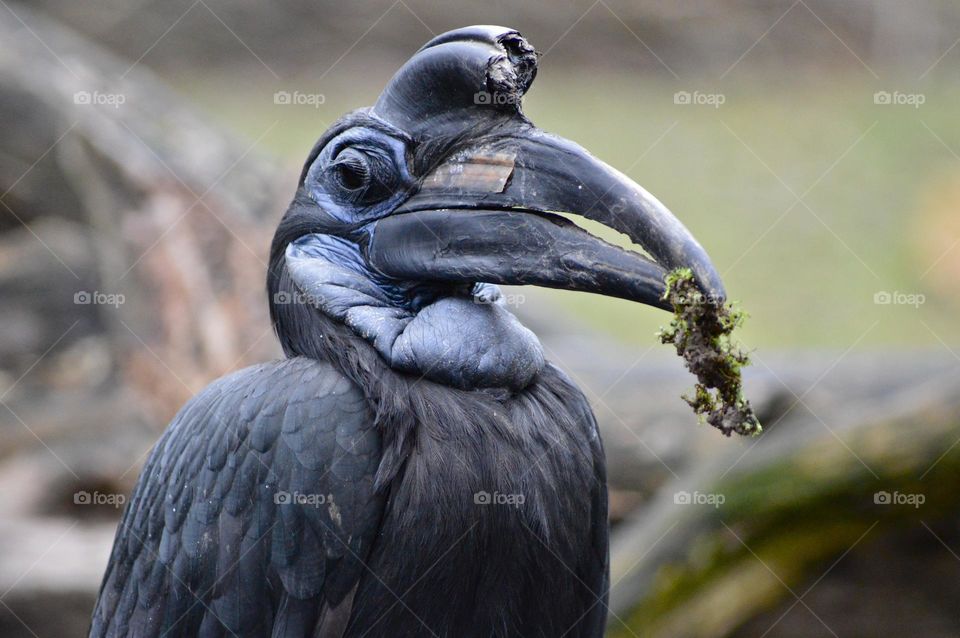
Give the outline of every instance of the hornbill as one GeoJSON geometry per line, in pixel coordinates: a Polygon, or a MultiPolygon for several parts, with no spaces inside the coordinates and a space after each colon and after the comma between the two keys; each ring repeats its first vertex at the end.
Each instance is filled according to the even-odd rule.
{"type": "Polygon", "coordinates": [[[529,284],[615,296],[663,308],[664,277],[671,268],[688,267],[704,291],[723,297],[722,282],[701,246],[663,205],[634,182],[570,141],[541,131],[522,114],[521,99],[537,73],[537,52],[517,31],[496,26],[473,26],[441,34],[430,41],[396,72],[373,107],[348,113],[321,136],[304,164],[298,189],[273,238],[267,283],[271,315],[286,358],[241,370],[209,385],[180,411],[153,450],[121,520],[93,618],[91,636],[602,636],[608,586],[608,537],[604,455],[594,416],[583,393],[545,357],[537,338],[507,310],[496,284],[529,284]],[[650,256],[617,247],[590,235],[559,213],[582,215],[626,234],[650,256]]]}

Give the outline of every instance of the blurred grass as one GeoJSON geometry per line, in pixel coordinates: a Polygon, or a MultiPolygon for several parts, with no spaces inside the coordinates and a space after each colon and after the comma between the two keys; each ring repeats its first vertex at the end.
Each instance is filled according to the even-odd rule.
{"type": "MultiPolygon", "coordinates": [[[[825,79],[772,77],[722,85],[725,103],[720,107],[673,104],[676,90],[716,92],[709,84],[697,86],[653,78],[554,73],[542,73],[525,102],[525,112],[538,126],[575,140],[643,185],[679,216],[709,252],[724,278],[730,298],[740,300],[750,317],[740,337],[750,347],[801,347],[936,346],[960,342],[960,323],[954,320],[960,305],[950,290],[934,289],[926,272],[943,251],[920,245],[924,193],[943,180],[960,180],[960,162],[947,148],[960,149],[960,126],[955,118],[960,89],[951,86],[923,87],[927,102],[920,108],[874,105],[874,91],[894,89],[854,76],[825,79]],[[927,302],[918,307],[874,304],[877,291],[923,293],[927,302]]],[[[231,126],[289,162],[293,175],[318,135],[344,111],[372,103],[390,70],[372,69],[362,80],[324,91],[325,103],[319,107],[273,105],[273,90],[234,82],[216,87],[208,81],[186,81],[179,87],[227,126],[231,126]]],[[[548,299],[592,325],[634,345],[649,345],[657,328],[669,319],[662,313],[617,300],[555,291],[525,290],[526,304],[548,299]]],[[[605,228],[583,224],[615,241],[623,241],[605,228]]]]}

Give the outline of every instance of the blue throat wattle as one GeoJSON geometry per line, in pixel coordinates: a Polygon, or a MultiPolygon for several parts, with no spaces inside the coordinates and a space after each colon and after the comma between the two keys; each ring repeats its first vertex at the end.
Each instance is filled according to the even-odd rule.
{"type": "Polygon", "coordinates": [[[301,295],[290,303],[307,303],[333,319],[343,323],[372,345],[394,370],[464,389],[499,387],[518,389],[527,386],[544,366],[543,350],[537,338],[507,310],[496,286],[479,283],[469,288],[393,280],[371,270],[367,265],[357,244],[332,235],[309,234],[291,243],[286,250],[286,266],[301,295]]]}

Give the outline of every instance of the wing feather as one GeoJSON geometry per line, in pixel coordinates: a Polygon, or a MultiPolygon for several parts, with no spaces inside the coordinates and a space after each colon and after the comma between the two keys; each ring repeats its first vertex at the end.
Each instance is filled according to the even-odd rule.
{"type": "Polygon", "coordinates": [[[383,499],[374,492],[374,478],[380,458],[380,439],[372,413],[358,388],[327,364],[306,359],[289,359],[245,369],[211,384],[183,408],[153,450],[121,522],[94,615],[91,636],[175,635],[298,636],[313,635],[318,623],[340,627],[382,517],[383,499]]]}

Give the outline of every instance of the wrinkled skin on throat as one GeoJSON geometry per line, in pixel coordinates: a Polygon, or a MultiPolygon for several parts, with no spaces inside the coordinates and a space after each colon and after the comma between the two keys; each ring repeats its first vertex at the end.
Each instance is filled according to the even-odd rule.
{"type": "Polygon", "coordinates": [[[330,235],[307,235],[289,245],[285,253],[285,265],[296,291],[284,301],[309,305],[333,320],[343,324],[371,345],[392,369],[401,373],[464,389],[499,387],[517,390],[526,387],[543,368],[545,362],[542,348],[537,338],[506,309],[498,287],[490,284],[452,285],[397,282],[378,275],[367,266],[355,244],[330,235]]]}

